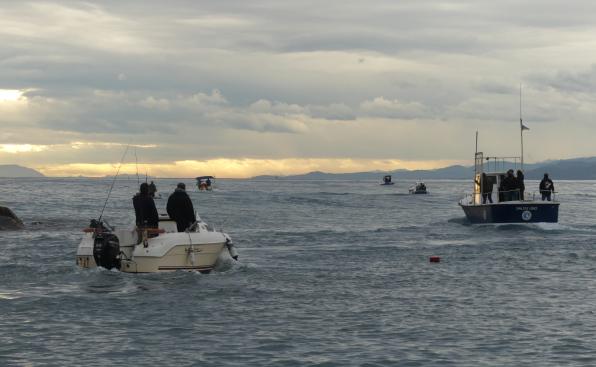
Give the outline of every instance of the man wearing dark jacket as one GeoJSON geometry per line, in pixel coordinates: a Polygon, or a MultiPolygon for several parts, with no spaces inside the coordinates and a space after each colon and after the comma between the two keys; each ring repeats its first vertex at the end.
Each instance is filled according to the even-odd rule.
{"type": "Polygon", "coordinates": [[[140,192],[133,197],[133,205],[135,210],[136,222],[137,227],[142,228],[158,228],[158,214],[153,198],[149,194],[149,185],[146,183],[142,183],[140,186],[140,192]]]}
{"type": "Polygon", "coordinates": [[[522,171],[521,170],[517,170],[516,181],[517,179],[517,185],[519,192],[519,199],[523,201],[524,199],[525,186],[524,179],[524,175],[522,171]]]}
{"type": "Polygon", "coordinates": [[[196,221],[195,211],[191,200],[185,190],[185,183],[179,183],[176,189],[170,196],[167,203],[167,211],[170,218],[176,221],[178,231],[183,232],[196,221]]]}
{"type": "Polygon", "coordinates": [[[501,183],[499,190],[502,193],[503,199],[502,201],[511,201],[516,199],[517,182],[513,173],[513,170],[509,169],[507,172],[501,183]]]}
{"type": "Polygon", "coordinates": [[[545,173],[543,178],[541,182],[540,181],[539,189],[542,195],[542,199],[544,202],[545,198],[547,201],[551,201],[551,193],[554,192],[554,186],[553,181],[548,177],[550,176],[546,173],[545,173]]]}

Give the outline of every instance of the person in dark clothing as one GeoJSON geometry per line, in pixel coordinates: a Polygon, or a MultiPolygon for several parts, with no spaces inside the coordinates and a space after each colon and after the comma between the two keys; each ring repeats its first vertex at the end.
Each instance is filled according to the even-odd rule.
{"type": "Polygon", "coordinates": [[[487,200],[491,203],[493,203],[492,198],[493,187],[493,183],[491,179],[483,172],[481,175],[481,186],[482,200],[482,204],[486,204],[487,200]]]}
{"type": "Polygon", "coordinates": [[[171,219],[176,221],[178,232],[183,232],[197,220],[192,202],[185,190],[185,183],[179,183],[176,189],[170,196],[167,203],[167,211],[171,219]]]}
{"type": "Polygon", "coordinates": [[[212,183],[209,177],[208,179],[207,177],[206,182],[207,188],[210,189],[212,185],[212,183]]]}
{"type": "Polygon", "coordinates": [[[142,228],[158,228],[158,214],[153,198],[149,194],[149,185],[146,183],[142,183],[140,186],[140,192],[133,197],[133,205],[135,210],[136,222],[137,227],[142,228]]]}
{"type": "Polygon", "coordinates": [[[525,185],[524,180],[524,175],[522,171],[521,170],[517,170],[516,179],[517,187],[519,191],[519,200],[524,200],[525,185]]]}
{"type": "Polygon", "coordinates": [[[501,201],[510,201],[515,200],[517,195],[515,195],[517,188],[517,183],[515,178],[513,174],[513,170],[508,170],[506,175],[501,182],[499,190],[502,194],[503,200],[501,201]]]}
{"type": "Polygon", "coordinates": [[[157,190],[156,186],[152,180],[151,182],[148,187],[149,187],[149,194],[153,199],[155,196],[155,192],[156,194],[157,190]]]}
{"type": "Polygon", "coordinates": [[[547,201],[551,201],[551,193],[554,192],[554,186],[553,182],[549,177],[548,173],[545,173],[543,178],[540,183],[539,188],[542,197],[542,201],[547,200],[547,201]]]}

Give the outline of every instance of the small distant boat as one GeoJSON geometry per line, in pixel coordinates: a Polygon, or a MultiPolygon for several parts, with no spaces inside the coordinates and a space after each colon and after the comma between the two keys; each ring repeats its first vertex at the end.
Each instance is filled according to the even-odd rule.
{"type": "Polygon", "coordinates": [[[415,185],[409,188],[409,193],[412,194],[427,194],[427,188],[424,182],[417,182],[415,185]]]}
{"type": "Polygon", "coordinates": [[[198,189],[201,191],[211,191],[213,188],[213,184],[215,177],[213,176],[198,176],[200,177],[196,177],[197,185],[198,189]]]}
{"type": "Polygon", "coordinates": [[[392,176],[390,175],[385,175],[383,178],[383,183],[380,184],[383,185],[392,185],[395,183],[393,182],[392,181],[392,176]]]}
{"type": "Polygon", "coordinates": [[[0,230],[6,230],[23,229],[23,223],[9,207],[0,206],[0,230]]]}

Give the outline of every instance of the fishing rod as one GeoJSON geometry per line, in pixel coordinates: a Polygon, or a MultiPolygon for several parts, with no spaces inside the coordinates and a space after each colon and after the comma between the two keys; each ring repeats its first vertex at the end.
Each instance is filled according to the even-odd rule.
{"type": "Polygon", "coordinates": [[[102,209],[98,221],[100,222],[110,197],[117,178],[120,170],[122,166],[123,162],[128,151],[130,146],[130,144],[129,143],[126,147],[126,148],[122,157],[115,176],[114,177],[112,183],[108,192],[108,194],[102,209]]]}
{"type": "Polygon", "coordinates": [[[135,158],[136,171],[137,181],[137,185],[141,184],[140,183],[138,167],[137,149],[136,145],[134,150],[135,158]]]}

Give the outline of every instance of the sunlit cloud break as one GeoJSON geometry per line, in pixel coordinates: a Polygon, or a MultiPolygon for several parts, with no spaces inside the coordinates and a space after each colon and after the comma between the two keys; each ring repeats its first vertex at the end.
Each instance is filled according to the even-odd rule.
{"type": "Polygon", "coordinates": [[[48,149],[48,145],[42,145],[20,144],[0,144],[0,152],[13,154],[22,153],[42,152],[48,149]]]}
{"type": "MultiPolygon", "coordinates": [[[[342,173],[377,170],[382,171],[391,171],[399,168],[408,169],[429,169],[443,167],[461,162],[444,160],[432,161],[405,161],[390,159],[384,160],[372,159],[236,159],[221,158],[202,161],[188,160],[157,164],[137,164],[133,162],[125,162],[120,168],[121,174],[126,175],[146,174],[156,177],[195,177],[201,175],[212,175],[222,178],[244,178],[262,175],[272,175],[277,176],[306,173],[313,171],[322,171],[342,173]]],[[[83,163],[76,163],[72,164],[50,165],[36,168],[47,176],[74,176],[101,177],[113,175],[118,169],[119,165],[114,163],[101,163],[97,164],[83,163]]]]}
{"type": "Polygon", "coordinates": [[[8,89],[0,89],[0,102],[9,102],[16,101],[23,97],[24,92],[20,90],[8,89]]]}

